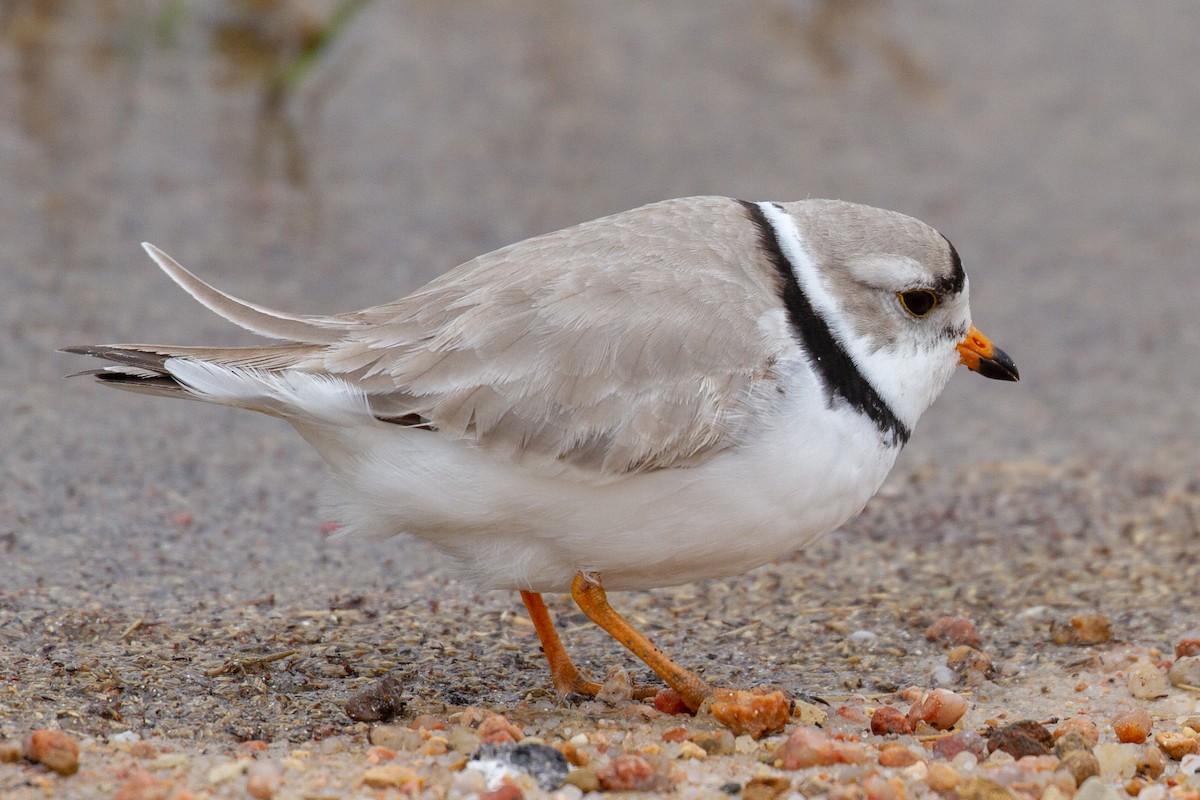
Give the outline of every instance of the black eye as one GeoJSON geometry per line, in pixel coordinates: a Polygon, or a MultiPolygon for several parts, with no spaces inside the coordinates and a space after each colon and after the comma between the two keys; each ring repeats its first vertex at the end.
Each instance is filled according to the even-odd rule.
{"type": "Polygon", "coordinates": [[[916,317],[923,317],[930,313],[937,305],[938,301],[937,295],[933,292],[928,290],[912,290],[897,293],[898,298],[906,311],[916,317]]]}

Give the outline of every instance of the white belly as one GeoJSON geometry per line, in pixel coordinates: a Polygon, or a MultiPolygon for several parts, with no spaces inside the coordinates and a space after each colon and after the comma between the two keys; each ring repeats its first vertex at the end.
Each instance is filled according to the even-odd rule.
{"type": "Polygon", "coordinates": [[[576,571],[599,572],[608,589],[643,589],[741,573],[798,548],[845,522],[859,511],[881,485],[899,450],[882,446],[874,425],[857,413],[817,406],[780,414],[753,439],[692,468],[660,470],[600,484],[534,474],[464,444],[448,441],[433,433],[381,423],[346,434],[354,441],[302,431],[332,465],[337,493],[332,499],[338,518],[352,529],[373,535],[411,534],[427,540],[454,558],[480,587],[567,591],[576,571]]]}

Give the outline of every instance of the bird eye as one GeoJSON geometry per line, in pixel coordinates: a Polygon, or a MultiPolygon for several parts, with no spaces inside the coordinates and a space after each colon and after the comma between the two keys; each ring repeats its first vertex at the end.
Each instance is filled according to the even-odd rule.
{"type": "Polygon", "coordinates": [[[926,316],[937,306],[938,300],[937,296],[934,292],[927,290],[913,290],[897,293],[900,303],[907,312],[918,318],[926,316]]]}

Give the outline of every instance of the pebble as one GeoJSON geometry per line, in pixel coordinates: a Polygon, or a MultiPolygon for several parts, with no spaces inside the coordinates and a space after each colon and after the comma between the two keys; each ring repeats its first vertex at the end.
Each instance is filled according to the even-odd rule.
{"type": "Polygon", "coordinates": [[[896,742],[887,742],[879,749],[878,763],[883,767],[906,767],[922,761],[921,756],[903,744],[896,742]]]}
{"type": "Polygon", "coordinates": [[[911,733],[913,728],[912,724],[904,713],[892,706],[883,706],[875,711],[871,717],[870,729],[873,734],[881,736],[891,734],[905,735],[911,733]]]}
{"type": "Polygon", "coordinates": [[[1107,615],[1097,612],[1074,615],[1065,623],[1056,620],[1051,622],[1051,641],[1056,644],[1093,645],[1109,641],[1112,636],[1110,619],[1107,615]]]}
{"type": "Polygon", "coordinates": [[[717,690],[709,709],[711,715],[736,735],[748,735],[755,739],[771,734],[782,732],[791,716],[791,703],[781,691],[743,690],[717,690]]]}
{"type": "Polygon", "coordinates": [[[1083,749],[1074,749],[1061,756],[1060,767],[1070,773],[1075,781],[1076,785],[1080,785],[1089,778],[1100,774],[1101,770],[1099,761],[1095,754],[1089,750],[1083,749]]]}
{"type": "Polygon", "coordinates": [[[801,726],[794,729],[786,740],[774,752],[774,762],[784,769],[791,770],[842,763],[861,764],[867,761],[867,753],[865,747],[861,744],[833,739],[817,728],[801,726]]]}
{"type": "Polygon", "coordinates": [[[1008,788],[990,779],[979,777],[971,777],[956,787],[957,796],[961,800],[1012,800],[1016,797],[1008,788]]]}
{"type": "Polygon", "coordinates": [[[939,642],[946,646],[966,646],[973,649],[978,650],[982,644],[977,628],[970,618],[963,616],[944,616],[935,621],[926,629],[925,634],[926,639],[932,642],[939,642]]]}
{"type": "Polygon", "coordinates": [[[1176,658],[1191,656],[1200,656],[1200,630],[1194,630],[1186,633],[1174,644],[1174,651],[1176,658]]]}
{"type": "Polygon", "coordinates": [[[283,776],[280,767],[271,760],[257,761],[247,770],[246,785],[247,793],[257,800],[271,800],[283,785],[283,776]]]}
{"type": "Polygon", "coordinates": [[[18,761],[22,758],[23,750],[20,743],[14,741],[0,740],[0,763],[14,763],[18,761]]]}
{"type": "Polygon", "coordinates": [[[933,741],[931,748],[936,755],[946,759],[954,759],[961,753],[968,753],[977,759],[985,752],[986,742],[975,730],[965,730],[933,741]]]}
{"type": "Polygon", "coordinates": [[[221,784],[239,777],[247,771],[252,762],[242,759],[234,761],[230,761],[219,764],[211,768],[206,774],[207,782],[211,785],[221,784]]]}
{"type": "Polygon", "coordinates": [[[961,774],[951,765],[940,763],[929,764],[925,780],[930,789],[939,792],[947,792],[953,790],[962,780],[961,774]]]}
{"type": "Polygon", "coordinates": [[[1195,688],[1200,687],[1200,655],[1191,655],[1177,658],[1167,674],[1171,684],[1177,687],[1188,687],[1195,688]]]}
{"type": "Polygon", "coordinates": [[[638,791],[649,792],[669,790],[672,786],[669,778],[656,772],[652,765],[643,757],[633,754],[622,754],[613,759],[607,764],[597,769],[595,773],[601,788],[610,791],[638,791]]]}
{"type": "Polygon", "coordinates": [[[395,676],[388,675],[354,694],[345,702],[343,707],[346,713],[352,720],[366,722],[388,721],[398,715],[404,708],[406,704],[403,698],[403,686],[395,676]]]}
{"type": "Polygon", "coordinates": [[[360,780],[361,784],[377,789],[397,788],[406,793],[412,793],[421,789],[423,785],[423,780],[414,770],[401,765],[389,764],[370,768],[364,772],[360,780]]]}
{"type": "Polygon", "coordinates": [[[571,770],[568,774],[565,780],[567,784],[575,786],[585,794],[593,792],[599,791],[601,787],[599,779],[595,771],[589,767],[582,767],[571,770]]]}
{"type": "Polygon", "coordinates": [[[1047,728],[1034,720],[1021,720],[994,730],[989,737],[987,746],[989,753],[1004,752],[1016,758],[1049,754],[1053,750],[1054,744],[1053,736],[1047,728]]]}
{"type": "Polygon", "coordinates": [[[68,776],[78,772],[80,750],[78,744],[73,737],[60,730],[48,729],[34,730],[24,741],[23,752],[25,758],[43,765],[61,775],[68,776]]]}
{"type": "Polygon", "coordinates": [[[1091,720],[1081,717],[1073,717],[1065,720],[1056,727],[1053,734],[1055,740],[1071,734],[1078,734],[1086,740],[1089,746],[1094,745],[1099,741],[1100,734],[1099,729],[1091,720]]]}
{"type": "Polygon", "coordinates": [[[785,794],[790,791],[792,787],[791,780],[784,776],[770,775],[761,775],[750,779],[742,789],[741,794],[742,800],[772,800],[785,794]]]}
{"type": "Polygon", "coordinates": [[[1173,760],[1180,761],[1187,755],[1200,753],[1200,737],[1190,736],[1180,732],[1162,732],[1155,735],[1155,741],[1165,754],[1173,760]]]}
{"type": "Polygon", "coordinates": [[[146,765],[147,769],[158,771],[174,770],[187,767],[190,763],[190,759],[185,753],[164,753],[150,760],[146,765]]]}
{"type": "Polygon", "coordinates": [[[915,726],[919,722],[924,722],[938,730],[950,730],[966,712],[968,704],[964,698],[951,690],[940,688],[930,692],[912,706],[907,715],[909,722],[915,726]]]}
{"type": "Polygon", "coordinates": [[[1166,757],[1162,750],[1156,745],[1151,743],[1143,746],[1139,752],[1139,756],[1136,765],[1137,774],[1151,778],[1156,779],[1162,775],[1166,767],[1166,757]]]}
{"type": "Polygon", "coordinates": [[[952,648],[946,655],[946,665],[958,675],[970,683],[977,684],[983,679],[990,679],[995,677],[997,670],[990,656],[980,650],[964,645],[952,648]]]}
{"type": "Polygon", "coordinates": [[[424,739],[420,731],[409,728],[387,725],[379,725],[371,728],[368,735],[368,741],[373,745],[384,747],[396,751],[407,751],[414,750],[421,745],[424,739]]]}
{"type": "Polygon", "coordinates": [[[1115,787],[1101,777],[1091,777],[1084,781],[1074,796],[1074,800],[1123,800],[1115,787]]]}
{"type": "Polygon", "coordinates": [[[691,741],[703,748],[709,755],[729,755],[735,751],[735,738],[730,730],[715,730],[713,731],[699,731],[691,736],[691,741]]]}
{"type": "Polygon", "coordinates": [[[1128,688],[1133,697],[1140,699],[1153,699],[1165,696],[1169,693],[1169,686],[1167,678],[1155,665],[1147,661],[1139,661],[1130,667],[1127,673],[1128,688]]]}
{"type": "Polygon", "coordinates": [[[173,786],[172,782],[160,779],[145,770],[137,768],[131,768],[125,778],[118,786],[113,796],[114,800],[161,800],[170,796],[170,791],[173,786]]]}
{"type": "Polygon", "coordinates": [[[703,748],[697,744],[691,741],[685,741],[680,743],[679,756],[681,759],[704,760],[708,757],[708,752],[703,748]]]}
{"type": "Polygon", "coordinates": [[[552,791],[562,785],[571,769],[567,759],[558,749],[539,743],[514,743],[498,744],[486,743],[475,752],[466,766],[487,775],[489,787],[495,788],[493,777],[514,772],[531,776],[543,791],[552,791]]]}
{"type": "Polygon", "coordinates": [[[1128,778],[1135,774],[1139,755],[1140,748],[1135,744],[1106,743],[1097,744],[1093,751],[1099,763],[1102,777],[1109,780],[1128,778]]]}
{"type": "Polygon", "coordinates": [[[483,742],[492,743],[519,742],[524,736],[522,729],[509,721],[504,715],[488,712],[478,726],[477,731],[483,742]]]}
{"type": "Polygon", "coordinates": [[[1118,740],[1123,743],[1142,743],[1148,738],[1153,726],[1153,719],[1148,711],[1140,707],[1119,713],[1113,720],[1113,728],[1118,740]]]}

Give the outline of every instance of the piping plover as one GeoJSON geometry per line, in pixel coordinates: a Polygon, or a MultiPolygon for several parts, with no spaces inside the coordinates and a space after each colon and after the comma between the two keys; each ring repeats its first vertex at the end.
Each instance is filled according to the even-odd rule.
{"type": "Polygon", "coordinates": [[[480,587],[519,590],[543,644],[556,688],[593,694],[598,690],[570,662],[539,593],[570,591],[584,612],[637,654],[695,709],[713,694],[707,683],[668,659],[609,606],[603,589],[639,589],[736,574],[794,550],[853,517],[878,489],[919,419],[960,363],[985,377],[1017,381],[1015,364],[971,324],[967,280],[955,248],[937,230],[899,213],[838,201],[746,202],[720,197],[694,197],[661,202],[529,239],[469,261],[399,301],[348,314],[297,316],[241,301],[206,284],[151,244],[143,246],[160,267],[199,302],[237,325],[281,343],[241,348],[118,344],[65,348],[115,362],[87,374],[118,388],[253,409],[288,420],[330,465],[338,517],[354,532],[420,536],[451,556],[480,587]]]}

